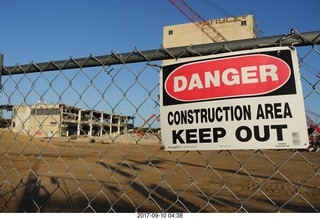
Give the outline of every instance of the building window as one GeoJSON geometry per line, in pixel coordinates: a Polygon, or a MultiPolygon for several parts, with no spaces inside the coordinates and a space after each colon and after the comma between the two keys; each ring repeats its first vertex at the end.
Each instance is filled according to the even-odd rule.
{"type": "Polygon", "coordinates": [[[34,115],[59,115],[59,109],[57,108],[49,109],[51,108],[46,108],[42,109],[32,109],[32,110],[31,114],[34,115]]]}
{"type": "Polygon", "coordinates": [[[169,30],[168,33],[168,35],[173,35],[173,30],[169,30]]]}
{"type": "Polygon", "coordinates": [[[246,20],[242,20],[244,21],[241,21],[241,26],[246,26],[247,24],[246,20]]]}

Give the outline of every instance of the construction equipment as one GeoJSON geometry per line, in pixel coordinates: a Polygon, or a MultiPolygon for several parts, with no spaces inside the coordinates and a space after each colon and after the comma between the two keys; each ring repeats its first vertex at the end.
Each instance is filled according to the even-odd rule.
{"type": "Polygon", "coordinates": [[[312,115],[318,117],[316,118],[320,118],[320,115],[308,109],[305,109],[306,113],[307,124],[308,128],[314,131],[317,131],[320,135],[320,129],[319,124],[318,124],[311,119],[308,115],[307,113],[311,114],[312,115]]]}
{"type": "Polygon", "coordinates": [[[154,118],[159,122],[160,122],[160,118],[155,115],[154,113],[153,115],[152,115],[146,120],[145,121],[142,125],[135,130],[135,133],[138,134],[139,134],[142,128],[153,118],[154,118]]]}
{"type": "Polygon", "coordinates": [[[168,0],[194,24],[208,37],[214,42],[218,42],[227,41],[227,39],[218,31],[213,27],[209,21],[207,21],[203,18],[183,0],[168,0]]]}
{"type": "Polygon", "coordinates": [[[319,125],[310,118],[307,113],[308,113],[319,118],[320,118],[320,115],[308,109],[305,109],[306,113],[307,124],[308,128],[309,140],[310,145],[309,146],[309,151],[319,151],[320,149],[320,129],[319,125]]]}

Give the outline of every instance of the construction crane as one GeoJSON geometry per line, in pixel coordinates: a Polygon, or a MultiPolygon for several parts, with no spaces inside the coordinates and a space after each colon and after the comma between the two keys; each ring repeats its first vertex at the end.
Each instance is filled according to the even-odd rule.
{"type": "Polygon", "coordinates": [[[194,24],[209,38],[214,42],[228,41],[227,40],[219,31],[218,31],[213,27],[209,21],[207,21],[203,18],[183,0],[168,0],[194,24]]]}

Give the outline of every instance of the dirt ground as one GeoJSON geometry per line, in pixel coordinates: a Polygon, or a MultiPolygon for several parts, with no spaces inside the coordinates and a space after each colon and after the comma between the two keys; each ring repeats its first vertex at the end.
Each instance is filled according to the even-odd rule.
{"type": "Polygon", "coordinates": [[[48,139],[34,138],[6,131],[0,131],[0,212],[320,212],[320,176],[319,172],[320,160],[320,152],[279,150],[259,151],[248,150],[234,151],[211,151],[169,152],[161,150],[160,143],[151,139],[132,138],[128,136],[126,141],[121,138],[95,139],[94,143],[86,139],[48,139]]]}

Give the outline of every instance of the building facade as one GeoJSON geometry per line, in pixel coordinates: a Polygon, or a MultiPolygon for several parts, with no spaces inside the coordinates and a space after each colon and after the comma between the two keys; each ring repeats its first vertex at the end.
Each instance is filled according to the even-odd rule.
{"type": "Polygon", "coordinates": [[[118,115],[108,113],[94,110],[86,110],[72,106],[70,106],[63,104],[38,104],[36,105],[28,105],[12,106],[12,116],[10,128],[13,131],[39,137],[62,137],[79,136],[83,135],[88,136],[102,136],[110,134],[119,134],[133,131],[134,123],[134,117],[130,116],[118,115]]]}
{"type": "MultiPolygon", "coordinates": [[[[256,22],[252,14],[241,16],[236,16],[227,18],[223,18],[207,21],[223,36],[227,39],[227,41],[255,38],[257,37],[258,30],[257,27],[256,22]]],[[[188,24],[183,24],[168,26],[163,27],[163,47],[167,48],[200,44],[213,43],[211,39],[204,34],[194,23],[186,23],[188,24]]],[[[201,23],[198,24],[201,25],[201,23]]]]}

